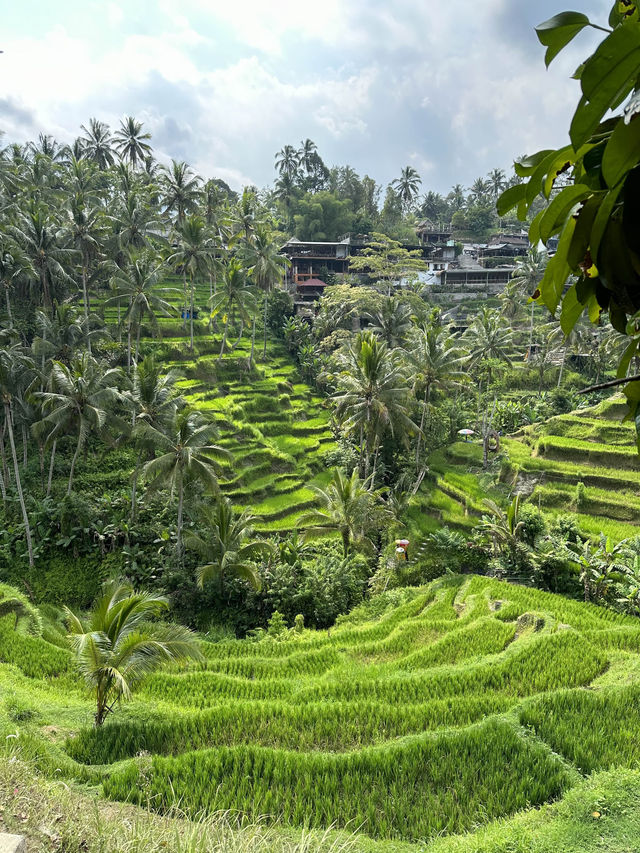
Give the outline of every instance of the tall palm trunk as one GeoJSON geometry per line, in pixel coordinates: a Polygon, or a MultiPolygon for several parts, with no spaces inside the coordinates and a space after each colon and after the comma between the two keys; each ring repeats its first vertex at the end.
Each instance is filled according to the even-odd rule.
{"type": "Polygon", "coordinates": [[[46,497],[49,497],[51,491],[55,457],[57,443],[57,439],[54,439],[51,452],[50,462],[47,485],[46,493],[46,497]]]}
{"type": "Polygon", "coordinates": [[[8,325],[9,329],[13,329],[13,318],[9,291],[9,287],[5,286],[5,297],[6,307],[8,319],[8,325]]]}
{"type": "Polygon", "coordinates": [[[236,349],[243,337],[244,329],[244,320],[241,319],[240,326],[240,330],[238,338],[231,347],[230,352],[232,352],[236,349]]]}
{"type": "Polygon", "coordinates": [[[131,519],[132,524],[136,522],[137,508],[137,485],[139,476],[141,459],[142,459],[142,450],[140,450],[137,457],[136,464],[133,476],[132,489],[131,519]]]}
{"type": "Polygon", "coordinates": [[[565,346],[563,349],[563,355],[562,359],[559,373],[558,377],[557,388],[560,388],[563,376],[566,358],[566,353],[567,349],[565,346]]]}
{"type": "Polygon", "coordinates": [[[92,355],[91,346],[91,342],[89,334],[89,309],[88,298],[87,275],[87,261],[85,252],[83,249],[82,276],[83,300],[84,316],[87,334],[87,347],[89,355],[92,355]]]}
{"type": "Polygon", "coordinates": [[[79,432],[77,445],[72,461],[71,465],[69,478],[67,491],[67,495],[71,494],[75,470],[76,463],[79,456],[82,445],[82,429],[80,428],[79,432]]]}
{"type": "Polygon", "coordinates": [[[22,441],[23,453],[23,469],[26,469],[28,462],[28,450],[27,429],[24,421],[21,426],[22,441]]]}
{"type": "Polygon", "coordinates": [[[373,463],[371,477],[371,486],[373,487],[375,483],[377,464],[380,444],[378,439],[376,439],[374,452],[373,459],[373,463]]]}
{"type": "Polygon", "coordinates": [[[136,337],[135,358],[135,364],[137,367],[139,360],[139,351],[141,332],[141,322],[138,322],[136,337]]]}
{"type": "Polygon", "coordinates": [[[45,269],[41,267],[40,272],[40,280],[43,297],[45,308],[49,309],[49,310],[53,316],[53,307],[51,299],[50,291],[45,269]]]}
{"type": "Polygon", "coordinates": [[[348,529],[344,528],[341,530],[341,534],[343,549],[343,556],[346,557],[348,556],[350,545],[350,534],[348,529]]]}
{"type": "Polygon", "coordinates": [[[0,431],[0,461],[1,461],[3,477],[6,484],[10,484],[11,478],[7,463],[6,457],[5,442],[6,425],[4,422],[0,431]]]}
{"type": "Polygon", "coordinates": [[[186,322],[187,296],[186,268],[183,266],[183,303],[182,312],[183,326],[183,330],[186,335],[187,327],[186,322]]]}
{"type": "Polygon", "coordinates": [[[194,328],[193,324],[194,320],[194,281],[191,277],[190,286],[190,352],[193,352],[194,346],[194,328]]]}
{"type": "Polygon", "coordinates": [[[265,296],[264,315],[263,319],[264,325],[264,336],[263,347],[262,362],[266,361],[267,337],[267,323],[268,301],[268,289],[265,289],[265,296]]]}
{"type": "Polygon", "coordinates": [[[178,564],[180,565],[182,561],[182,537],[183,515],[184,490],[182,477],[181,475],[179,484],[178,503],[177,528],[177,535],[176,548],[178,564]]]}
{"type": "Polygon", "coordinates": [[[132,324],[128,323],[127,332],[127,371],[130,372],[131,366],[131,325],[132,324]]]}
{"type": "Polygon", "coordinates": [[[252,325],[251,345],[250,358],[250,365],[253,366],[254,356],[255,339],[256,329],[256,317],[254,313],[252,325]]]}
{"type": "Polygon", "coordinates": [[[427,407],[428,403],[430,386],[427,384],[425,388],[425,392],[423,402],[423,407],[417,440],[416,453],[416,471],[418,471],[421,446],[421,440],[423,436],[423,432],[427,407]]]}
{"type": "Polygon", "coordinates": [[[225,319],[222,342],[220,352],[217,361],[220,362],[224,353],[226,345],[228,329],[229,321],[229,316],[227,315],[225,319]]]}
{"type": "Polygon", "coordinates": [[[15,444],[11,419],[11,411],[9,399],[5,397],[3,402],[4,406],[5,417],[11,450],[17,491],[25,527],[25,534],[30,568],[34,567],[33,549],[30,526],[23,493],[15,444]]]}

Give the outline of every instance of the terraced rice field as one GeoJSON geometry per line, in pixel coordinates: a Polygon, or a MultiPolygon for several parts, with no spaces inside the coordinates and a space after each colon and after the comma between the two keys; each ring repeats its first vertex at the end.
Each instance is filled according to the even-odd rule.
{"type": "MultiPolygon", "coordinates": [[[[188,351],[189,336],[177,318],[158,318],[163,338],[153,341],[143,336],[145,351],[155,350],[166,369],[175,368],[185,377],[177,383],[188,403],[212,418],[218,426],[220,434],[219,444],[233,453],[233,462],[224,468],[221,487],[238,510],[249,507],[258,520],[256,531],[287,533],[295,528],[296,517],[317,501],[309,485],[321,485],[329,481],[323,456],[336,445],[329,426],[330,412],[325,402],[301,380],[294,363],[284,347],[269,340],[266,361],[261,362],[262,340],[256,340],[254,370],[249,370],[250,340],[245,336],[233,352],[227,352],[219,359],[221,334],[212,335],[207,327],[208,285],[198,285],[196,303],[204,309],[194,324],[194,354],[188,351]]],[[[117,307],[108,307],[104,311],[107,322],[117,322],[117,307]]],[[[177,307],[183,303],[180,293],[169,295],[169,300],[177,307]]],[[[173,280],[166,285],[181,289],[181,281],[173,280]]],[[[228,349],[235,341],[230,333],[228,349]]]]}
{"type": "Polygon", "coordinates": [[[482,449],[478,442],[458,442],[433,457],[431,467],[436,476],[436,485],[428,499],[428,512],[443,522],[462,528],[472,526],[483,512],[482,499],[489,496],[499,503],[505,501],[510,493],[521,491],[530,501],[550,515],[574,513],[584,534],[597,535],[602,531],[616,540],[640,534],[640,463],[635,442],[635,430],[632,424],[621,422],[625,408],[622,396],[614,396],[596,406],[551,418],[547,422],[527,427],[519,433],[500,441],[508,459],[501,470],[501,483],[493,488],[481,481],[482,449]],[[578,483],[583,483],[584,489],[578,494],[578,483]]]}
{"type": "Polygon", "coordinates": [[[5,619],[0,624],[0,734],[18,731],[22,749],[51,775],[93,782],[111,799],[135,801],[164,812],[177,802],[189,816],[226,809],[253,819],[265,815],[290,827],[359,829],[372,839],[422,843],[442,834],[461,833],[499,817],[555,799],[592,771],[636,766],[640,758],[640,689],[635,679],[640,671],[640,629],[635,619],[560,597],[478,576],[440,578],[427,587],[395,591],[363,605],[329,632],[305,631],[282,640],[238,641],[202,645],[205,662],[148,676],[134,702],[120,709],[102,729],[91,728],[91,705],[72,674],[68,653],[42,639],[17,634],[5,619]]]}

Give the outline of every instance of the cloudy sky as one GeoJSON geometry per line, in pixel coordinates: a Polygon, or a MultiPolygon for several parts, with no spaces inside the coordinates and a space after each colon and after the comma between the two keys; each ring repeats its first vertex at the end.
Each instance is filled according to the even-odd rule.
{"type": "MultiPolygon", "coordinates": [[[[556,147],[565,141],[568,120],[577,100],[577,84],[567,78],[595,42],[588,33],[581,35],[569,53],[546,71],[533,26],[567,7],[561,0],[285,0],[15,0],[3,9],[0,64],[0,125],[7,141],[25,141],[44,131],[70,142],[91,115],[116,126],[125,114],[137,116],[151,133],[158,158],[185,159],[204,176],[222,177],[236,189],[249,182],[262,186],[272,183],[274,153],[285,144],[313,138],[327,164],[348,164],[386,184],[410,163],[423,177],[423,188],[447,192],[454,182],[469,183],[495,166],[508,167],[516,156],[543,147],[556,147]]],[[[604,24],[611,0],[580,0],[574,6],[604,24]]]]}

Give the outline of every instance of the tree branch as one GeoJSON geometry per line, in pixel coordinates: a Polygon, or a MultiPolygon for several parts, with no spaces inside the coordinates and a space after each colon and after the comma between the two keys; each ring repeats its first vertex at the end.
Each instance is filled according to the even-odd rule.
{"type": "Polygon", "coordinates": [[[636,381],[640,381],[640,374],[614,380],[608,381],[604,383],[596,384],[580,390],[578,393],[583,394],[599,390],[616,387],[628,383],[636,381]]]}

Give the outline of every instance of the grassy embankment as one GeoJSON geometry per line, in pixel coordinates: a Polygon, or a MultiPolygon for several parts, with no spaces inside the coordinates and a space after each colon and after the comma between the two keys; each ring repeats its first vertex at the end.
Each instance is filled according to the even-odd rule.
{"type": "MultiPolygon", "coordinates": [[[[77,682],[59,634],[49,624],[46,640],[16,632],[6,619],[0,626],[0,732],[3,742],[48,778],[62,778],[78,798],[96,789],[114,800],[132,801],[165,813],[177,804],[189,818],[225,812],[244,815],[249,826],[260,820],[266,833],[276,817],[276,850],[306,827],[321,834],[328,828],[360,832],[354,849],[387,851],[432,850],[519,850],[514,840],[539,835],[549,846],[562,828],[589,843],[604,833],[623,839],[636,818],[621,812],[640,786],[636,773],[622,772],[584,780],[587,774],[637,766],[640,755],[640,691],[635,680],[639,672],[640,630],[635,619],[545,593],[477,576],[442,579],[425,588],[396,591],[362,606],[328,633],[308,631],[284,641],[203,643],[207,663],[149,676],[136,698],[98,731],[91,727],[91,705],[77,682]],[[563,797],[542,814],[527,809],[563,797]],[[443,833],[457,838],[436,840],[443,833]]],[[[339,833],[330,843],[345,841],[339,833]]]]}

